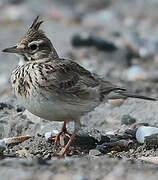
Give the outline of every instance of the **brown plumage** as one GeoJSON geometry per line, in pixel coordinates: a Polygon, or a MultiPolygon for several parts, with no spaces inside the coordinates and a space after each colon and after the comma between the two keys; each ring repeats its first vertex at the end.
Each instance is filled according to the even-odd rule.
{"type": "Polygon", "coordinates": [[[129,97],[133,98],[137,98],[149,100],[155,100],[155,99],[135,94],[130,93],[125,89],[112,84],[112,83],[105,80],[90,72],[75,62],[70,60],[64,59],[59,58],[57,53],[51,42],[44,33],[44,32],[38,29],[43,21],[38,21],[39,17],[37,17],[32,24],[24,37],[19,41],[18,45],[7,49],[3,50],[3,52],[7,52],[19,54],[20,58],[19,65],[12,73],[11,78],[13,88],[15,93],[17,97],[28,110],[34,114],[38,116],[46,119],[52,121],[64,121],[64,125],[60,134],[56,138],[56,143],[58,139],[62,132],[67,133],[66,126],[66,122],[74,121],[75,125],[75,129],[68,143],[65,147],[60,153],[60,155],[65,155],[71,143],[80,127],[80,118],[85,114],[91,111],[96,107],[107,99],[113,99],[124,98],[124,99],[129,97]]]}

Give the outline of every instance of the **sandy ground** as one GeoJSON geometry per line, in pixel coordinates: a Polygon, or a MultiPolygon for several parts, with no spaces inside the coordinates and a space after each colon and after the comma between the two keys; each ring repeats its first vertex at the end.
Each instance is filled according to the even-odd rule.
{"type": "MultiPolygon", "coordinates": [[[[77,2],[70,0],[66,3],[61,0],[57,2],[49,0],[45,1],[22,1],[18,3],[9,0],[6,2],[2,1],[0,5],[0,10],[2,15],[0,18],[0,49],[14,45],[23,35],[36,15],[40,14],[45,21],[42,27],[50,38],[58,51],[60,57],[69,58],[74,60],[88,69],[121,86],[126,87],[131,91],[156,98],[158,97],[157,92],[158,87],[157,83],[158,79],[157,69],[158,65],[157,55],[158,45],[157,2],[153,0],[149,2],[142,0],[138,2],[136,0],[130,1],[120,0],[116,2],[112,0],[106,1],[85,1],[81,0],[77,2]],[[99,50],[94,47],[86,47],[76,48],[72,46],[72,38],[77,33],[81,35],[84,33],[94,35],[109,41],[117,46],[117,50],[112,52],[99,50]],[[139,68],[138,77],[135,76],[136,72],[131,70],[136,63],[139,68]]],[[[26,111],[18,102],[12,93],[10,82],[10,74],[17,64],[18,60],[16,56],[0,53],[0,139],[18,136],[30,135],[31,138],[22,143],[9,145],[7,149],[0,156],[0,180],[10,180],[14,178],[16,180],[34,180],[38,179],[47,180],[71,180],[104,179],[102,180],[127,179],[143,180],[146,179],[157,179],[158,166],[138,159],[143,156],[158,156],[158,152],[157,145],[151,147],[149,144],[139,145],[136,141],[134,136],[131,137],[133,144],[126,149],[118,148],[109,150],[108,153],[100,153],[96,147],[106,142],[106,132],[119,134],[121,138],[124,138],[124,132],[132,126],[122,124],[123,118],[126,115],[134,118],[136,123],[147,123],[153,126],[158,126],[158,102],[152,102],[134,99],[128,99],[121,104],[117,102],[102,104],[93,111],[82,118],[82,129],[79,133],[72,146],[76,147],[76,151],[68,156],[64,159],[58,159],[52,155],[60,150],[61,146],[55,146],[53,140],[46,141],[44,134],[54,130],[60,130],[62,123],[48,121],[35,116],[26,111]]],[[[73,130],[73,123],[69,123],[68,128],[71,133],[73,130]]],[[[67,139],[65,136],[65,143],[67,139]]]]}

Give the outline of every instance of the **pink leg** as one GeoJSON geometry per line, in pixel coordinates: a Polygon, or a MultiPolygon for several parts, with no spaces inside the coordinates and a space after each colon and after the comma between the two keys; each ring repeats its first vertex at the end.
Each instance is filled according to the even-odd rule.
{"type": "Polygon", "coordinates": [[[68,150],[69,150],[70,146],[72,143],[80,127],[80,121],[76,122],[75,120],[75,127],[74,131],[71,136],[68,142],[65,146],[58,154],[54,154],[54,156],[61,157],[59,158],[65,157],[68,150]]]}
{"type": "Polygon", "coordinates": [[[62,127],[61,132],[56,136],[51,137],[54,138],[55,138],[55,144],[57,144],[59,140],[61,135],[64,134],[66,134],[70,136],[70,138],[72,134],[68,133],[66,126],[66,122],[64,120],[64,123],[62,127]]]}

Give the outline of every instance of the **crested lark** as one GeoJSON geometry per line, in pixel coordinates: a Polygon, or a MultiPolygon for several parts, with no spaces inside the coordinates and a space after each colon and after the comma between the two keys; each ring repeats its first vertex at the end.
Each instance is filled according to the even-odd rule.
{"type": "Polygon", "coordinates": [[[64,156],[80,127],[80,118],[92,110],[107,99],[117,99],[130,97],[135,98],[139,98],[149,100],[155,100],[155,99],[131,93],[126,90],[100,78],[95,74],[93,74],[78,64],[68,59],[60,59],[50,40],[47,37],[42,30],[38,30],[43,21],[39,21],[39,18],[37,17],[25,35],[16,46],[4,49],[3,52],[16,53],[20,58],[19,64],[15,70],[11,73],[11,80],[12,86],[17,97],[30,112],[42,118],[52,121],[65,121],[61,132],[57,135],[56,140],[57,141],[62,133],[67,133],[66,127],[66,123],[70,121],[74,121],[74,131],[65,147],[61,151],[59,155],[64,156]]]}

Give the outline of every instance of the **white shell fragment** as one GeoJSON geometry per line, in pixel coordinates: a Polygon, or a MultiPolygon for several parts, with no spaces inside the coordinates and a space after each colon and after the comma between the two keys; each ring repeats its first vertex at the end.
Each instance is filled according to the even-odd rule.
{"type": "Polygon", "coordinates": [[[52,136],[52,132],[46,132],[44,135],[44,136],[47,142],[52,136]]]}
{"type": "Polygon", "coordinates": [[[154,134],[157,134],[158,132],[158,128],[156,127],[144,126],[140,126],[142,127],[139,127],[136,133],[136,138],[139,143],[144,143],[145,138],[146,136],[150,136],[154,134]]]}
{"type": "Polygon", "coordinates": [[[44,136],[46,140],[47,141],[54,136],[55,136],[60,132],[58,130],[54,130],[51,132],[46,132],[44,135],[44,136]]]}

